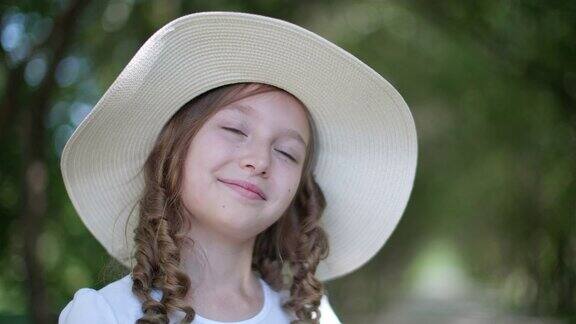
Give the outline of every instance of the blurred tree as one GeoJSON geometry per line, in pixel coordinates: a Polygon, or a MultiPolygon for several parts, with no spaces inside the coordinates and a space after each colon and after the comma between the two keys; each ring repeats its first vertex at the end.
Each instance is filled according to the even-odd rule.
{"type": "MultiPolygon", "coordinates": [[[[451,37],[459,41],[472,43],[492,57],[492,62],[502,75],[551,96],[550,113],[557,115],[560,122],[571,129],[566,136],[558,139],[540,138],[535,142],[521,143],[527,136],[521,129],[503,130],[513,146],[507,149],[520,155],[522,165],[511,171],[518,177],[517,192],[509,194],[513,206],[501,206],[506,217],[502,217],[497,228],[505,256],[502,261],[511,270],[520,267],[526,270],[529,276],[536,284],[536,293],[532,301],[534,311],[543,314],[554,314],[575,315],[576,301],[576,178],[574,174],[576,158],[576,42],[576,1],[498,1],[466,2],[449,0],[436,3],[428,1],[414,0],[398,2],[419,15],[451,37]],[[552,172],[563,172],[562,187],[555,197],[545,197],[550,178],[552,172]],[[547,199],[553,199],[554,204],[548,203],[547,199]],[[541,154],[542,150],[550,153],[541,154]]],[[[520,118],[514,115],[510,116],[502,110],[521,109],[532,110],[528,102],[524,107],[497,107],[496,113],[505,118],[520,118]]]]}
{"type": "Polygon", "coordinates": [[[21,224],[19,228],[23,242],[24,267],[26,278],[29,307],[34,322],[39,323],[53,322],[54,320],[45,287],[43,269],[38,259],[37,254],[38,239],[43,229],[43,220],[46,213],[46,192],[48,177],[46,162],[47,154],[51,153],[46,148],[46,134],[44,124],[47,117],[54,90],[56,83],[53,77],[57,64],[61,61],[69,47],[76,23],[81,12],[88,1],[75,1],[56,18],[51,32],[44,42],[39,43],[25,54],[18,62],[3,60],[6,65],[5,69],[9,71],[0,109],[0,134],[8,133],[6,129],[7,125],[16,123],[16,115],[20,113],[19,128],[22,151],[20,160],[22,167],[21,172],[16,173],[17,177],[21,180],[16,214],[21,224]],[[49,57],[46,63],[47,77],[42,80],[36,89],[25,88],[24,75],[26,63],[41,49],[49,51],[49,57]],[[16,107],[23,107],[19,111],[16,107]]]}

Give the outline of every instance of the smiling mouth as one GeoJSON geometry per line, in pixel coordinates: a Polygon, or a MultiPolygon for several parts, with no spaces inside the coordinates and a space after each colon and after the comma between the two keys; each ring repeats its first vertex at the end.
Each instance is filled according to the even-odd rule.
{"type": "Polygon", "coordinates": [[[244,188],[241,186],[225,182],[218,179],[218,181],[225,185],[237,193],[241,196],[251,200],[262,201],[266,200],[263,197],[258,194],[254,192],[244,188]]]}

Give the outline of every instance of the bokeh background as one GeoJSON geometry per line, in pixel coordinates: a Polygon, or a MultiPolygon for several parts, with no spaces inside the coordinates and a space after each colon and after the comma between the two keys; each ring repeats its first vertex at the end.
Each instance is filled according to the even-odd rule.
{"type": "Polygon", "coordinates": [[[419,137],[419,160],[414,190],[402,220],[381,252],[358,271],[325,284],[332,306],[343,323],[576,323],[576,2],[535,0],[431,1],[422,0],[340,1],[222,0],[158,1],[126,0],[91,1],[83,0],[34,1],[1,0],[0,93],[0,323],[52,323],[76,290],[85,287],[99,288],[120,277],[124,270],[114,263],[83,226],[65,192],[59,167],[60,153],[68,137],[147,38],[162,25],[179,16],[199,11],[216,10],[253,12],[291,21],[315,32],[351,52],[379,72],[399,90],[413,111],[419,137]]]}

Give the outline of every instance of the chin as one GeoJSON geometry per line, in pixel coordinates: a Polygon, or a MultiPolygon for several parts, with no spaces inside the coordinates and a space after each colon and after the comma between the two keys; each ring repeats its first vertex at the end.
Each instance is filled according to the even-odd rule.
{"type": "MultiPolygon", "coordinates": [[[[258,219],[260,216],[246,216],[243,218],[245,221],[232,220],[228,222],[222,222],[219,228],[220,228],[229,236],[233,237],[237,239],[249,239],[256,236],[267,229],[273,223],[267,224],[263,224],[262,219],[258,219]]],[[[244,216],[234,215],[238,218],[242,218],[244,216]]]]}

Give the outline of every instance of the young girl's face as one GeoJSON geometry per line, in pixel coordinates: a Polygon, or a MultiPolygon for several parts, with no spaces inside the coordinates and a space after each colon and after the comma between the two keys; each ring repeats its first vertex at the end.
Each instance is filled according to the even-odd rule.
{"type": "Polygon", "coordinates": [[[195,224],[229,238],[244,240],[255,236],[277,221],[288,207],[295,194],[299,184],[310,134],[306,115],[304,109],[297,100],[284,92],[274,91],[259,94],[242,99],[222,108],[203,125],[190,144],[185,163],[182,199],[187,209],[192,215],[195,224]],[[241,187],[247,183],[256,186],[248,190],[241,187]],[[245,182],[240,186],[232,184],[234,182],[245,182]],[[259,195],[252,191],[260,191],[259,195]]]}

